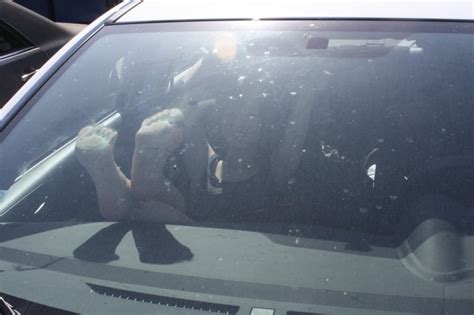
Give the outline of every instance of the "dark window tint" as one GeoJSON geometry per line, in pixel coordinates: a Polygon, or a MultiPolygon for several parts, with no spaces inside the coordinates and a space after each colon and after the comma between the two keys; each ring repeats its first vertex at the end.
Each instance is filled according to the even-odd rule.
{"type": "Polygon", "coordinates": [[[26,48],[32,46],[25,38],[10,26],[4,22],[0,20],[0,57],[26,48]]]}

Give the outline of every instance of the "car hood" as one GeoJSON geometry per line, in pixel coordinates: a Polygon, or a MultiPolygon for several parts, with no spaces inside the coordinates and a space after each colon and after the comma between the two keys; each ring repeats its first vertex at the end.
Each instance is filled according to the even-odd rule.
{"type": "MultiPolygon", "coordinates": [[[[47,305],[76,312],[157,312],[156,307],[168,307],[162,303],[139,303],[128,298],[139,295],[174,298],[195,303],[216,303],[220,305],[234,306],[241,311],[258,306],[287,311],[304,308],[322,312],[352,309],[351,314],[360,313],[398,312],[439,314],[445,299],[443,292],[445,285],[419,278],[407,270],[400,261],[395,248],[371,247],[363,251],[350,249],[344,242],[319,240],[296,236],[205,227],[110,223],[77,223],[21,223],[0,225],[0,292],[47,305]]],[[[169,308],[165,313],[172,313],[169,308]]]]}

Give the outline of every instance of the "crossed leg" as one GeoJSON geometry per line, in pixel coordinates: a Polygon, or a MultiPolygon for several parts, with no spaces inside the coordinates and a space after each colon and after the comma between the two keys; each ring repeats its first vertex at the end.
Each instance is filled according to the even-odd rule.
{"type": "Polygon", "coordinates": [[[130,182],[127,177],[123,174],[114,161],[113,150],[117,136],[117,132],[106,127],[96,126],[87,126],[80,131],[76,142],[75,153],[76,157],[90,175],[95,185],[98,198],[99,210],[104,219],[112,221],[117,221],[127,217],[133,203],[130,188],[130,182]]]}
{"type": "Polygon", "coordinates": [[[136,141],[134,155],[132,163],[132,175],[130,180],[123,174],[114,161],[113,150],[117,135],[115,131],[103,126],[89,126],[84,128],[79,132],[75,150],[77,158],[90,175],[95,185],[99,204],[99,210],[104,219],[114,221],[127,219],[150,222],[173,223],[188,223],[192,221],[185,215],[186,209],[184,199],[181,194],[162,173],[166,160],[172,152],[183,141],[182,120],[182,114],[178,109],[164,111],[145,119],[136,135],[136,141]]]}
{"type": "Polygon", "coordinates": [[[135,149],[132,162],[131,183],[131,191],[136,199],[145,202],[152,200],[159,200],[184,213],[186,209],[184,198],[174,185],[164,176],[163,172],[166,161],[175,149],[183,142],[184,134],[183,114],[177,108],[160,112],[144,120],[135,138],[135,149]]]}

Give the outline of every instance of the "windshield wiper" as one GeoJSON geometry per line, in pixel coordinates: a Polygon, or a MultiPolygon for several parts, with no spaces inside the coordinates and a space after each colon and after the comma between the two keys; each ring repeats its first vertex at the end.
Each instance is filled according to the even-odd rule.
{"type": "Polygon", "coordinates": [[[5,299],[0,296],[0,315],[22,315],[17,311],[16,311],[12,305],[5,301],[5,299]]]}

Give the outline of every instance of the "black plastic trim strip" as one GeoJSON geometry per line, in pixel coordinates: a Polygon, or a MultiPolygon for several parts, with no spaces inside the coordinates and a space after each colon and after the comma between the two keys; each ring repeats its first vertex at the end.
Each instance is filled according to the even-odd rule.
{"type": "Polygon", "coordinates": [[[213,313],[222,313],[232,315],[237,314],[240,308],[239,306],[215,303],[200,301],[178,298],[164,296],[144,293],[139,292],[108,287],[90,283],[86,283],[94,293],[106,296],[128,300],[171,307],[202,311],[213,313]]]}

